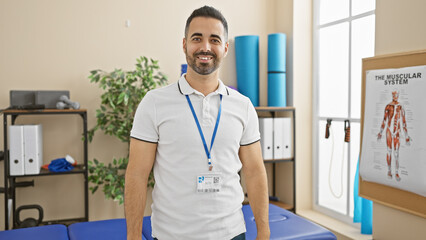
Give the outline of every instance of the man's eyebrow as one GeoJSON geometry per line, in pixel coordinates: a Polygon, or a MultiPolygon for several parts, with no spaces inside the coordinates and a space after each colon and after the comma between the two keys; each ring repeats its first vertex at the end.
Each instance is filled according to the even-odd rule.
{"type": "MultiPolygon", "coordinates": [[[[215,34],[211,34],[210,37],[216,38],[220,40],[221,41],[222,41],[221,37],[219,35],[215,34]]],[[[193,33],[191,36],[191,38],[197,36],[203,37],[202,36],[204,35],[201,33],[193,33]]]]}
{"type": "Polygon", "coordinates": [[[191,38],[195,36],[202,36],[202,34],[200,33],[193,33],[191,36],[191,38]]]}
{"type": "Polygon", "coordinates": [[[213,34],[212,33],[211,37],[216,38],[222,41],[221,37],[219,35],[213,34]]]}

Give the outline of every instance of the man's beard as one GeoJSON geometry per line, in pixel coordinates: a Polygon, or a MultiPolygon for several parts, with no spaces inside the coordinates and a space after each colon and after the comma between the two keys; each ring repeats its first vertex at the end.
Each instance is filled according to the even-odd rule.
{"type": "Polygon", "coordinates": [[[188,65],[197,73],[201,75],[208,75],[218,69],[219,65],[219,61],[217,59],[217,55],[212,52],[199,52],[194,54],[191,56],[187,53],[186,52],[186,57],[188,65]],[[212,58],[212,63],[198,63],[197,65],[197,56],[200,56],[198,55],[211,56],[212,58]]]}

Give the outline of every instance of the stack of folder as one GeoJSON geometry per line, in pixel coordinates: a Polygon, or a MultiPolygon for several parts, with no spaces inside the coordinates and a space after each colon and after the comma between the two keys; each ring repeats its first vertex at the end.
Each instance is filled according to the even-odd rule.
{"type": "Polygon", "coordinates": [[[11,176],[22,175],[39,174],[41,167],[43,164],[42,150],[43,152],[42,143],[42,125],[15,125],[9,126],[9,142],[10,144],[9,149],[10,155],[9,159],[10,173],[11,176]]]}
{"type": "Polygon", "coordinates": [[[293,157],[292,124],[292,118],[259,118],[259,128],[261,136],[261,143],[263,158],[265,160],[276,160],[289,159],[293,157]]]}

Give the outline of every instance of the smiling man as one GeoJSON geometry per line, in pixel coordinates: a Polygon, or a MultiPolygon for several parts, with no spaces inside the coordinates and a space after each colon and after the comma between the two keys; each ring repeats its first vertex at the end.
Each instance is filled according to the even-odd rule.
{"type": "Polygon", "coordinates": [[[221,13],[212,7],[205,6],[194,11],[187,20],[183,42],[183,48],[189,68],[187,73],[175,83],[163,88],[150,91],[144,98],[137,109],[131,133],[130,156],[126,173],[125,196],[125,206],[128,240],[141,239],[143,213],[145,208],[148,175],[153,167],[156,183],[152,193],[152,236],[158,240],[184,239],[245,240],[245,224],[241,208],[244,197],[238,172],[242,169],[245,178],[250,204],[256,220],[258,234],[257,239],[269,239],[268,204],[267,180],[260,149],[257,113],[248,98],[225,86],[219,78],[219,71],[222,60],[228,54],[228,28],[226,20],[221,13]]]}

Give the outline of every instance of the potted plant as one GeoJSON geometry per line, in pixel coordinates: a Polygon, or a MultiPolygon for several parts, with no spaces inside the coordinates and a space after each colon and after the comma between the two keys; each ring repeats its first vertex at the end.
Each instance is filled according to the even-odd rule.
{"type": "MultiPolygon", "coordinates": [[[[99,84],[99,87],[104,91],[101,97],[101,103],[100,108],[96,110],[97,123],[93,128],[88,131],[88,140],[91,142],[96,131],[101,129],[105,134],[115,136],[129,147],[130,139],[130,133],[132,126],[135,112],[140,102],[149,90],[154,89],[159,86],[165,85],[167,81],[167,77],[160,72],[158,62],[154,60],[143,57],[137,58],[136,70],[130,71],[125,71],[118,69],[111,72],[107,72],[100,70],[94,70],[90,72],[89,78],[91,82],[99,84]]],[[[88,169],[90,173],[88,179],[93,185],[88,188],[94,193],[101,187],[105,195],[106,199],[112,199],[120,204],[124,203],[124,187],[125,179],[124,177],[127,166],[129,155],[127,150],[127,156],[118,159],[113,158],[112,162],[105,164],[95,159],[89,162],[88,169]]],[[[154,187],[154,182],[152,172],[148,182],[148,187],[154,187]]]]}

